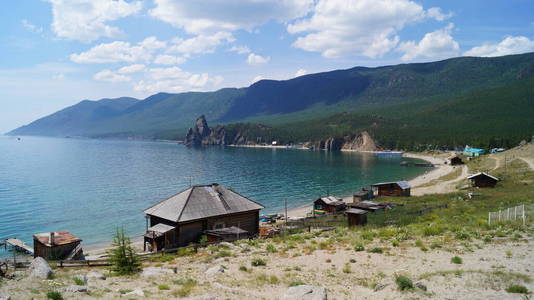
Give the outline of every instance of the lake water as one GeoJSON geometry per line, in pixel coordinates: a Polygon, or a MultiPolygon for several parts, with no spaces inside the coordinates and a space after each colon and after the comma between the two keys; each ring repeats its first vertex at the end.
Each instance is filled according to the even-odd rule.
{"type": "Polygon", "coordinates": [[[110,241],[117,226],[123,226],[129,235],[142,235],[145,227],[143,209],[188,187],[190,178],[193,184],[219,183],[263,204],[266,208],[263,213],[283,211],[285,199],[290,208],[308,204],[320,195],[332,194],[338,196],[347,195],[363,186],[382,181],[409,179],[424,171],[420,168],[399,166],[400,158],[377,158],[370,154],[352,153],[333,153],[287,149],[270,149],[219,147],[195,149],[169,142],[48,138],[32,137],[13,138],[0,136],[0,238],[17,237],[32,245],[32,234],[51,231],[67,230],[82,238],[85,245],[110,241]]]}

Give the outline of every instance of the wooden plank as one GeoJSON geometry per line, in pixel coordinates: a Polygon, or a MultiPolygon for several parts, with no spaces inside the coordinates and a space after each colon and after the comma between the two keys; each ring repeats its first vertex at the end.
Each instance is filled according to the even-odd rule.
{"type": "Polygon", "coordinates": [[[13,247],[21,249],[28,252],[32,254],[34,253],[34,250],[29,246],[22,241],[18,239],[14,238],[9,238],[11,239],[6,239],[5,242],[13,247]]]}

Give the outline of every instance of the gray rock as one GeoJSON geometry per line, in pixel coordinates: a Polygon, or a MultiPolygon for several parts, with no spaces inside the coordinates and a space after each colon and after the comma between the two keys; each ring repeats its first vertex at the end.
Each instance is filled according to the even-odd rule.
{"type": "Polygon", "coordinates": [[[89,272],[86,276],[87,279],[94,279],[105,280],[106,278],[106,276],[100,273],[96,272],[89,272]]]}
{"type": "Polygon", "coordinates": [[[86,275],[81,274],[73,276],[83,282],[84,285],[88,285],[87,284],[88,279],[86,275]]]}
{"type": "Polygon", "coordinates": [[[227,242],[221,242],[220,244],[221,246],[229,248],[235,250],[239,249],[239,247],[231,243],[227,242]]]}
{"type": "Polygon", "coordinates": [[[145,295],[144,291],[143,290],[138,288],[139,289],[134,289],[134,290],[128,293],[127,293],[123,295],[127,297],[132,296],[137,296],[144,297],[145,295]]]}
{"type": "Polygon", "coordinates": [[[160,268],[156,267],[146,267],[148,268],[144,268],[141,275],[143,277],[148,277],[157,276],[163,274],[173,274],[173,271],[169,269],[160,268]]]}
{"type": "Polygon", "coordinates": [[[388,283],[384,283],[386,284],[377,284],[374,289],[374,292],[378,292],[378,291],[382,290],[390,284],[388,283]]]}
{"type": "Polygon", "coordinates": [[[327,300],[327,290],[323,287],[307,285],[301,285],[299,286],[290,287],[282,297],[282,299],[287,300],[327,300]]]}
{"type": "Polygon", "coordinates": [[[217,298],[217,296],[212,294],[205,294],[207,295],[196,296],[198,297],[189,298],[192,300],[216,300],[217,298]]]}
{"type": "Polygon", "coordinates": [[[0,294],[0,300],[10,300],[12,299],[10,295],[9,294],[1,293],[0,294]]]}
{"type": "Polygon", "coordinates": [[[88,287],[86,286],[76,285],[72,285],[61,289],[62,291],[67,292],[73,293],[82,292],[86,292],[88,291],[88,287]]]}
{"type": "Polygon", "coordinates": [[[424,291],[427,291],[427,288],[425,284],[421,282],[417,282],[413,285],[416,285],[414,286],[424,291]]]}
{"type": "Polygon", "coordinates": [[[44,279],[50,279],[53,273],[51,268],[47,262],[46,260],[41,257],[37,257],[32,261],[28,270],[30,277],[34,277],[44,279]]]}
{"type": "Polygon", "coordinates": [[[209,276],[213,276],[222,273],[224,273],[224,267],[220,265],[209,268],[205,272],[205,274],[209,276]]]}

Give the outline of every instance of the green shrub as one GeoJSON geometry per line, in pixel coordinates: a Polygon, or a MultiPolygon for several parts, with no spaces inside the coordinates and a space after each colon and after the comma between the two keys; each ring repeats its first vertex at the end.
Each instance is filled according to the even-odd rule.
{"type": "Polygon", "coordinates": [[[62,300],[64,299],[62,295],[59,291],[50,291],[48,292],[47,292],[46,296],[48,299],[57,300],[62,300]]]}
{"type": "Polygon", "coordinates": [[[240,272],[241,271],[247,272],[248,270],[246,266],[242,265],[239,267],[240,272]]]}
{"type": "Polygon", "coordinates": [[[486,243],[490,243],[492,241],[492,237],[488,235],[489,236],[485,236],[483,241],[486,243]]]}
{"type": "Polygon", "coordinates": [[[375,247],[369,250],[370,253],[379,253],[379,254],[383,253],[383,249],[379,247],[375,247]]]}
{"type": "Polygon", "coordinates": [[[354,259],[350,259],[349,262],[352,263],[356,263],[356,260],[354,259]]]}
{"type": "Polygon", "coordinates": [[[524,286],[515,284],[510,286],[505,290],[509,293],[513,293],[528,294],[530,293],[528,289],[524,286]]]}
{"type": "Polygon", "coordinates": [[[458,232],[456,235],[456,239],[465,240],[466,240],[470,239],[470,235],[468,233],[462,232],[458,232]]]}
{"type": "Polygon", "coordinates": [[[451,263],[458,264],[462,264],[463,262],[462,258],[458,257],[459,256],[455,256],[451,258],[451,263]]]}
{"type": "Polygon", "coordinates": [[[170,287],[168,285],[164,284],[160,284],[159,286],[158,284],[158,289],[161,290],[170,290],[170,287]]]}
{"type": "Polygon", "coordinates": [[[289,283],[289,287],[299,286],[301,285],[305,285],[305,283],[299,280],[295,281],[293,281],[289,283]]]}
{"type": "Polygon", "coordinates": [[[232,253],[228,250],[221,250],[217,252],[214,256],[214,258],[231,257],[232,255],[232,253]]]}
{"type": "Polygon", "coordinates": [[[274,245],[269,243],[268,245],[267,243],[266,250],[267,252],[271,253],[275,253],[277,251],[274,245]]]}
{"type": "Polygon", "coordinates": [[[354,251],[361,252],[359,251],[364,251],[365,249],[364,245],[360,243],[356,245],[355,244],[354,251]]]}
{"type": "Polygon", "coordinates": [[[412,280],[405,276],[401,275],[400,275],[396,277],[396,281],[395,281],[399,289],[399,290],[403,291],[404,290],[413,289],[414,287],[412,280]]]}
{"type": "Polygon", "coordinates": [[[434,241],[430,246],[431,249],[443,248],[442,247],[441,243],[440,243],[436,241],[434,241]]]}
{"type": "Polygon", "coordinates": [[[392,246],[395,247],[399,247],[400,244],[399,241],[395,240],[392,241],[392,246]]]}
{"type": "Polygon", "coordinates": [[[352,271],[350,265],[351,264],[345,264],[345,265],[342,270],[344,274],[345,273],[352,273],[352,271]]]}
{"type": "Polygon", "coordinates": [[[177,256],[181,257],[186,256],[192,255],[194,253],[194,249],[192,248],[180,248],[177,253],[177,256]]]}
{"type": "Polygon", "coordinates": [[[85,282],[81,279],[77,277],[74,277],[73,280],[75,284],[81,286],[85,285],[85,282]]]}
{"type": "Polygon", "coordinates": [[[109,255],[109,259],[111,263],[111,271],[119,275],[125,275],[132,274],[139,271],[140,265],[138,258],[135,253],[135,251],[131,245],[131,239],[125,235],[123,228],[118,228],[113,238],[113,248],[108,251],[109,255]]]}
{"type": "Polygon", "coordinates": [[[252,266],[265,266],[266,264],[266,263],[263,259],[259,258],[256,258],[252,260],[251,263],[252,266]]]}
{"type": "Polygon", "coordinates": [[[367,232],[362,233],[361,237],[366,240],[370,240],[372,241],[374,239],[375,235],[374,233],[370,231],[365,231],[367,232]]]}
{"type": "Polygon", "coordinates": [[[207,245],[208,241],[208,239],[206,235],[202,235],[199,239],[198,244],[199,242],[200,246],[205,247],[207,245]]]}

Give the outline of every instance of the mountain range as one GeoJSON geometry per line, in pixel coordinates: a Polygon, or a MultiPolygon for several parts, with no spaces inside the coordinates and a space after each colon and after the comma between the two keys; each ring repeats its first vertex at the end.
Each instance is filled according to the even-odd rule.
{"type": "Polygon", "coordinates": [[[432,143],[454,145],[472,140],[472,144],[487,143],[491,140],[509,140],[513,143],[534,134],[534,53],[498,57],[460,57],[435,62],[404,64],[372,68],[362,67],[306,75],[287,80],[262,80],[244,88],[226,88],[213,92],[159,93],[142,100],[126,97],[93,101],[85,100],[9,132],[9,135],[76,136],[97,137],[132,137],[182,139],[197,117],[203,114],[211,124],[229,124],[235,128],[251,128],[250,123],[267,125],[268,130],[248,134],[290,142],[300,142],[354,133],[365,129],[383,143],[397,148],[405,144],[432,143]]]}

